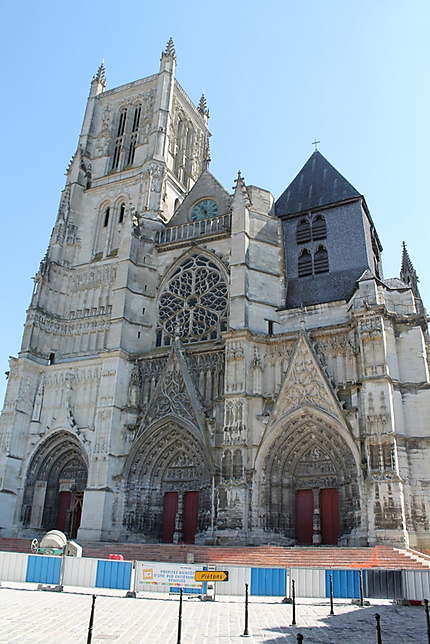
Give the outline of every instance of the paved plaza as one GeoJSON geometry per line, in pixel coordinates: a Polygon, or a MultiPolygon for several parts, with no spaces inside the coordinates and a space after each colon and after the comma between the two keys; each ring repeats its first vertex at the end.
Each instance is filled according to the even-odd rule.
{"type": "MultiPolygon", "coordinates": [[[[363,644],[375,642],[375,613],[380,612],[383,632],[382,644],[427,643],[425,613],[422,607],[396,606],[387,601],[374,603],[369,607],[360,608],[347,603],[335,602],[335,616],[329,616],[329,604],[322,600],[300,600],[297,609],[297,627],[291,627],[292,606],[280,603],[279,598],[250,598],[249,613],[249,629],[251,637],[243,640],[243,604],[240,597],[219,597],[216,602],[202,602],[195,598],[183,600],[182,644],[228,644],[246,641],[266,644],[295,643],[297,633],[303,633],[304,643],[363,644]]],[[[62,593],[40,591],[11,584],[0,589],[0,644],[86,644],[92,594],[88,589],[68,588],[62,593]]],[[[165,595],[140,596],[136,599],[125,599],[123,591],[105,591],[97,595],[92,644],[106,644],[110,642],[125,644],[177,644],[178,598],[165,595]]]]}

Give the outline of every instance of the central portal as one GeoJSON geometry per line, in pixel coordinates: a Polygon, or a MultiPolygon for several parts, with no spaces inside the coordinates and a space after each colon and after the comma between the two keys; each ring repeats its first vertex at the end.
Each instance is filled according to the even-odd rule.
{"type": "Polygon", "coordinates": [[[192,433],[174,422],[162,426],[144,436],[131,455],[127,480],[127,501],[124,516],[124,524],[130,532],[143,534],[148,541],[161,541],[165,543],[194,543],[198,532],[206,530],[210,526],[211,512],[211,475],[203,445],[192,433]]]}

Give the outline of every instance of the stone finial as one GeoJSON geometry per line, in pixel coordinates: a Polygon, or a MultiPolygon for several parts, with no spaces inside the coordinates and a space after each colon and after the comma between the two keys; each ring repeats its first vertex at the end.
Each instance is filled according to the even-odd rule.
{"type": "Polygon", "coordinates": [[[102,85],[104,88],[106,84],[106,71],[104,61],[103,59],[101,63],[99,66],[95,75],[93,76],[92,81],[96,81],[102,85]]]}
{"type": "Polygon", "coordinates": [[[200,98],[199,104],[197,110],[198,108],[199,113],[209,118],[209,112],[207,104],[207,100],[205,96],[204,92],[203,92],[200,98]]]}
{"type": "Polygon", "coordinates": [[[163,53],[164,56],[169,56],[175,58],[176,58],[176,56],[174,44],[172,37],[170,37],[166,45],[166,47],[163,53]]]}
{"type": "Polygon", "coordinates": [[[240,169],[235,180],[233,188],[234,192],[234,196],[240,194],[243,200],[246,207],[250,206],[251,202],[249,196],[245,183],[244,177],[242,175],[240,169]]]}

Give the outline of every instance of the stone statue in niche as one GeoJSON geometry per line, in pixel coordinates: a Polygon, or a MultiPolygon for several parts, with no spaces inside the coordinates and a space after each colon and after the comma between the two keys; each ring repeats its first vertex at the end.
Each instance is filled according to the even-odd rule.
{"type": "Polygon", "coordinates": [[[137,363],[135,363],[131,374],[128,391],[128,406],[130,407],[137,408],[139,405],[139,400],[141,381],[139,367],[137,363]]]}
{"type": "Polygon", "coordinates": [[[41,411],[43,402],[44,388],[44,380],[43,376],[42,376],[37,390],[33,406],[32,421],[40,422],[41,411]]]}

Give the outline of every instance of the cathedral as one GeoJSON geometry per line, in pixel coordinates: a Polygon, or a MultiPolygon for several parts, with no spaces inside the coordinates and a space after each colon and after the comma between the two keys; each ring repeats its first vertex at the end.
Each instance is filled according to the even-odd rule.
{"type": "Polygon", "coordinates": [[[57,528],[82,541],[154,542],[220,544],[338,545],[349,546],[383,544],[430,548],[430,392],[427,318],[418,288],[418,278],[404,244],[399,278],[384,278],[381,258],[382,246],[365,198],[316,150],[277,200],[267,189],[247,184],[239,171],[232,191],[226,190],[209,170],[209,111],[204,95],[196,107],[175,78],[176,57],[172,39],[161,55],[159,73],[107,90],[103,64],[93,77],[76,151],[70,163],[48,249],[35,278],[19,355],[11,358],[8,385],[0,425],[0,536],[33,537],[57,528]]]}

